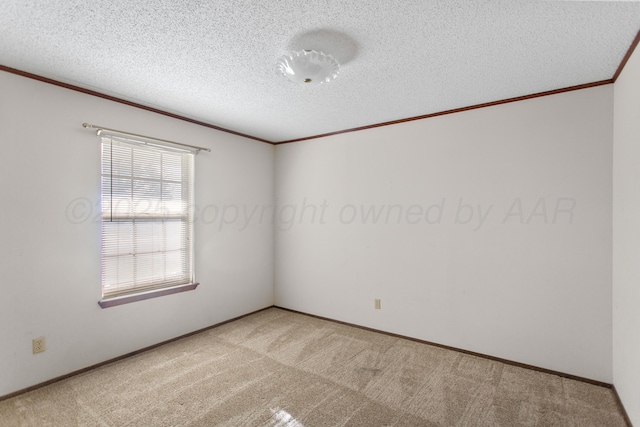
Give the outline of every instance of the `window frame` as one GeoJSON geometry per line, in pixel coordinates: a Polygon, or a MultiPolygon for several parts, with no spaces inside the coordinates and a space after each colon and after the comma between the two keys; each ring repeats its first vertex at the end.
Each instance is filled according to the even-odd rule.
{"type": "MultiPolygon", "coordinates": [[[[193,225],[194,205],[195,155],[198,151],[190,150],[175,146],[155,143],[151,144],[142,140],[135,140],[117,135],[102,133],[100,142],[101,146],[101,188],[100,192],[101,208],[100,234],[101,250],[101,298],[98,303],[101,309],[196,289],[199,284],[195,280],[193,225]],[[179,232],[182,251],[186,251],[187,261],[182,263],[182,277],[177,284],[176,280],[150,282],[137,286],[127,286],[123,289],[105,292],[105,232],[105,222],[122,221],[130,221],[132,227],[136,227],[136,219],[140,221],[151,221],[162,224],[163,234],[166,230],[164,221],[177,219],[182,222],[187,222],[180,227],[186,227],[186,231],[179,232]],[[138,149],[163,154],[174,154],[178,153],[182,156],[192,156],[187,159],[181,158],[181,191],[189,193],[180,197],[180,205],[186,205],[177,216],[173,214],[166,215],[161,209],[150,213],[135,212],[136,203],[140,203],[144,199],[136,198],[133,189],[135,181],[144,182],[144,178],[136,177],[133,168],[134,151],[138,149]],[[132,186],[129,212],[113,214],[112,208],[114,201],[113,194],[105,195],[105,176],[108,177],[109,185],[113,186],[114,173],[112,169],[105,174],[104,160],[113,162],[113,142],[131,149],[132,156],[130,177],[132,186]],[[105,212],[105,197],[108,197],[109,211],[105,212]],[[105,157],[105,144],[109,145],[107,154],[105,157]]],[[[131,235],[132,247],[130,255],[134,257],[142,253],[135,249],[140,243],[133,231],[131,235]]],[[[158,253],[167,254],[166,248],[158,253]]],[[[162,189],[163,180],[161,177],[160,181],[162,189]]],[[[166,234],[162,237],[166,241],[166,234]]],[[[133,273],[135,278],[137,273],[133,273]]]]}

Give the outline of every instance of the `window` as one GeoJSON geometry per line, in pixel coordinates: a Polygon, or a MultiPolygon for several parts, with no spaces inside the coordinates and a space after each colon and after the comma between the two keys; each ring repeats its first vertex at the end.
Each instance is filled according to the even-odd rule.
{"type": "Polygon", "coordinates": [[[140,142],[115,136],[102,135],[101,196],[101,216],[102,300],[99,305],[106,307],[195,288],[193,273],[193,174],[194,154],[190,151],[140,142]]]}

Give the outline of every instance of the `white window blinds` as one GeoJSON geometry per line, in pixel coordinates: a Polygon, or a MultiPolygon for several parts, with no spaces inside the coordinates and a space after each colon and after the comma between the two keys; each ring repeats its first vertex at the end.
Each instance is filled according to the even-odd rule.
{"type": "Polygon", "coordinates": [[[102,137],[101,198],[102,232],[102,298],[114,297],[149,290],[193,283],[192,250],[193,208],[193,174],[194,154],[183,150],[153,146],[110,135],[102,137]]]}

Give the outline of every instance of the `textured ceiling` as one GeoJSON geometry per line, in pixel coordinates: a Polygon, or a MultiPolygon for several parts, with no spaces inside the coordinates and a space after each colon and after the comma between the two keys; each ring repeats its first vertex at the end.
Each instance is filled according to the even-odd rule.
{"type": "Polygon", "coordinates": [[[577,85],[611,79],[640,27],[640,1],[493,1],[489,0],[417,1],[280,0],[262,1],[220,0],[107,0],[92,2],[84,0],[0,0],[0,64],[275,142],[311,136],[577,85]],[[332,54],[343,65],[337,80],[316,86],[295,85],[273,73],[274,60],[290,49],[317,49],[332,54]]]}

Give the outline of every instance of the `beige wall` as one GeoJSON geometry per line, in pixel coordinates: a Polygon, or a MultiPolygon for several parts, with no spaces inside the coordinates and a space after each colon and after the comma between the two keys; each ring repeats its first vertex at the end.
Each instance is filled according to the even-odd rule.
{"type": "Polygon", "coordinates": [[[640,48],[635,51],[614,86],[614,159],[613,182],[613,322],[613,376],[614,384],[634,425],[640,425],[640,48]]]}
{"type": "Polygon", "coordinates": [[[612,85],[598,87],[305,142],[276,147],[276,181],[280,219],[276,232],[276,305],[611,383],[611,333],[612,85]],[[381,298],[382,310],[374,310],[374,298],[381,298]]]}
{"type": "Polygon", "coordinates": [[[271,305],[273,301],[273,227],[269,221],[253,222],[244,227],[239,220],[233,221],[233,207],[270,205],[273,200],[273,146],[249,140],[0,71],[0,201],[0,237],[1,288],[0,303],[0,396],[144,347],[271,305]],[[83,121],[106,126],[212,148],[212,153],[200,153],[196,159],[196,190],[195,255],[196,277],[201,285],[197,290],[102,310],[97,303],[100,297],[100,233],[97,212],[100,190],[100,148],[96,134],[81,128],[83,121]],[[46,337],[47,352],[32,356],[31,339],[40,336],[46,337]],[[225,222],[221,222],[220,213],[226,206],[225,222]]]}

